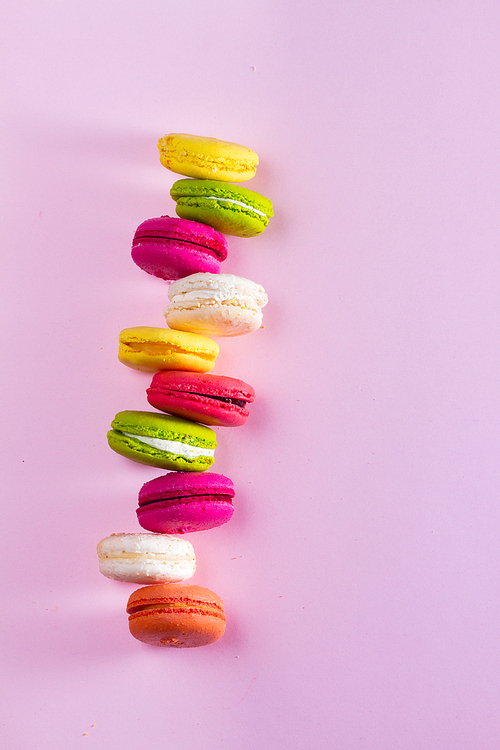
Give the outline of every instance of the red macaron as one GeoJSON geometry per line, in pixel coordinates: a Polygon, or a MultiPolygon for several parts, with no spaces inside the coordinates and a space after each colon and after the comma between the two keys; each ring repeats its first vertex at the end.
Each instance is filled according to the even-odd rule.
{"type": "Polygon", "coordinates": [[[224,376],[210,375],[205,373],[178,371],[163,371],[155,374],[147,391],[148,402],[156,409],[207,425],[232,427],[244,425],[249,415],[246,405],[255,401],[255,391],[251,386],[237,379],[224,376]]]}

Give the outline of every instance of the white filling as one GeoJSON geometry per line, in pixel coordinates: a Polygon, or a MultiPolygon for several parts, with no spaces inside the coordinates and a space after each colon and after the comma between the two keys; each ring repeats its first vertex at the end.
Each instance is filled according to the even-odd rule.
{"type": "Polygon", "coordinates": [[[138,440],[160,450],[181,455],[187,458],[196,458],[202,456],[214,457],[215,449],[204,448],[196,446],[192,446],[178,441],[173,441],[123,432],[124,435],[138,440]]]}
{"type": "Polygon", "coordinates": [[[172,302],[180,303],[186,301],[205,300],[225,303],[237,304],[257,310],[265,306],[268,301],[267,295],[263,287],[250,280],[230,274],[219,274],[197,273],[174,281],[169,287],[168,296],[172,302]]]}
{"type": "Polygon", "coordinates": [[[219,303],[226,303],[245,308],[252,309],[260,313],[260,307],[257,303],[254,297],[240,293],[236,288],[231,294],[224,290],[201,289],[180,293],[172,295],[171,300],[172,304],[188,304],[191,302],[202,303],[206,302],[219,303]]]}
{"type": "Polygon", "coordinates": [[[212,196],[203,196],[210,200],[214,200],[227,202],[239,205],[258,214],[267,218],[267,214],[255,208],[237,200],[212,196]]]}

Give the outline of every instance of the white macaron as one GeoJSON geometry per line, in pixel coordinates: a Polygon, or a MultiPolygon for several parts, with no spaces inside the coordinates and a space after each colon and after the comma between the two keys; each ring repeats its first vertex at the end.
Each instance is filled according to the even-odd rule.
{"type": "Polygon", "coordinates": [[[268,303],[268,297],[262,286],[250,280],[230,274],[197,273],[177,280],[171,284],[168,293],[170,304],[163,310],[169,328],[215,336],[236,336],[252,332],[262,326],[262,308],[268,303]]]}
{"type": "Polygon", "coordinates": [[[141,533],[121,533],[108,536],[100,541],[97,547],[100,572],[108,578],[120,581],[143,584],[182,582],[192,577],[197,567],[193,545],[187,540],[165,534],[141,533]]]}

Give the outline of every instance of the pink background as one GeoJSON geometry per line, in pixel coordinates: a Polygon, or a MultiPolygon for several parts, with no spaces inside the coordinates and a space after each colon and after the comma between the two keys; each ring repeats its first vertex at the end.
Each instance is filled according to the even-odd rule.
{"type": "Polygon", "coordinates": [[[337,1],[329,2],[110,0],[21,2],[2,8],[2,181],[3,327],[3,484],[2,747],[14,750],[91,747],[116,748],[340,750],[497,750],[500,746],[498,440],[500,5],[494,0],[337,1]],[[199,566],[193,581],[223,596],[228,618],[226,636],[214,646],[190,650],[153,649],[129,636],[124,604],[135,586],[112,582],[99,575],[95,546],[111,532],[140,531],[134,512],[141,483],[163,472],[118,457],[107,447],[106,432],[116,410],[146,408],[147,375],[131,371],[116,360],[118,332],[129,325],[162,325],[167,286],[139,270],[129,258],[133,231],[144,219],[175,211],[168,190],[177,177],[160,166],[156,146],[158,136],[181,131],[233,140],[257,150],[262,164],[249,186],[274,200],[276,216],[264,234],[252,240],[229,238],[230,254],[223,269],[262,283],[270,297],[262,331],[237,339],[219,340],[222,352],[214,372],[242,378],[259,394],[246,427],[219,431],[215,470],[232,477],[237,489],[235,517],[226,527],[192,536],[199,566]]]}

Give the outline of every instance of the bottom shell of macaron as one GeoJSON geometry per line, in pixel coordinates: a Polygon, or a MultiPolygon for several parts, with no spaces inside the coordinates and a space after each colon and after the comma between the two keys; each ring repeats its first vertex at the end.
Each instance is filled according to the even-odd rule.
{"type": "Polygon", "coordinates": [[[133,593],[129,599],[127,610],[129,617],[129,628],[132,635],[141,642],[161,647],[187,648],[208,645],[216,641],[224,634],[226,621],[222,600],[214,593],[200,586],[166,585],[148,586],[133,593]]]}
{"type": "Polygon", "coordinates": [[[234,510],[230,496],[226,498],[218,496],[200,496],[193,499],[180,499],[176,501],[161,501],[137,508],[138,523],[145,529],[152,532],[164,534],[181,534],[212,529],[221,526],[229,521],[232,517],[234,510]]]}

